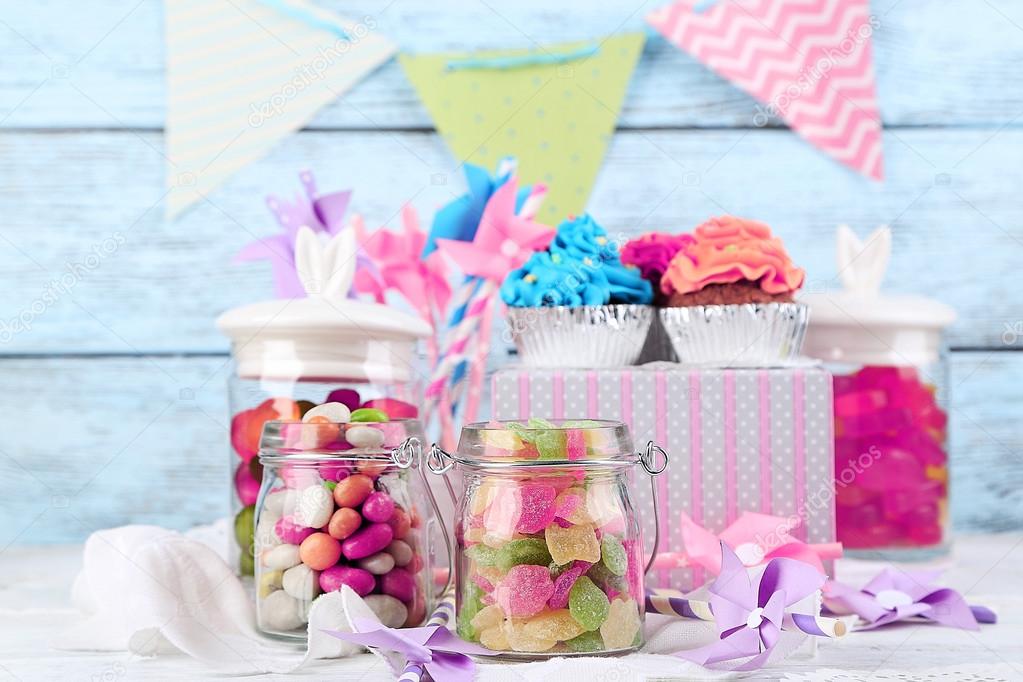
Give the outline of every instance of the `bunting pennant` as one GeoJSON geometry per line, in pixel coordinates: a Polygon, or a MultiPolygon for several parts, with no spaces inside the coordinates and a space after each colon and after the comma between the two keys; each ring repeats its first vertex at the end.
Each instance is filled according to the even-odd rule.
{"type": "Polygon", "coordinates": [[[614,130],[630,77],[644,45],[643,33],[615,35],[598,41],[544,46],[538,49],[398,56],[401,64],[434,121],[437,129],[458,160],[492,168],[505,155],[518,159],[518,177],[523,184],[545,183],[549,191],[536,219],[553,224],[568,214],[582,212],[614,130]]]}
{"type": "Polygon", "coordinates": [[[208,194],[239,169],[262,156],[282,138],[305,125],[321,107],[339,97],[393,55],[397,47],[376,32],[376,23],[370,18],[356,23],[297,0],[233,0],[224,3],[205,0],[165,0],[165,24],[167,59],[166,185],[168,193],[165,209],[171,219],[208,194]]]}
{"type": "Polygon", "coordinates": [[[876,26],[870,14],[868,0],[743,0],[711,3],[681,0],[652,12],[646,20],[676,46],[693,55],[711,69],[750,94],[763,105],[753,121],[762,126],[771,116],[778,116],[806,140],[845,165],[872,179],[882,180],[881,119],[877,101],[872,56],[871,37],[876,26]]]}

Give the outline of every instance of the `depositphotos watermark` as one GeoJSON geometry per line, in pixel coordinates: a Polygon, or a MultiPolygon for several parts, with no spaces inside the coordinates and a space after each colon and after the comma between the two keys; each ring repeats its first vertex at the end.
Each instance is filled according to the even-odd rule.
{"type": "Polygon", "coordinates": [[[66,262],[59,276],[51,279],[47,284],[40,295],[34,299],[15,316],[5,320],[0,320],[0,345],[5,345],[11,342],[17,335],[31,330],[36,320],[64,297],[70,294],[79,283],[92,271],[96,270],[103,262],[117,251],[128,240],[122,232],[114,232],[108,237],[93,246],[88,254],[81,259],[66,262]]]}
{"type": "Polygon", "coordinates": [[[346,27],[347,38],[340,38],[331,45],[318,47],[315,55],[310,61],[295,69],[295,75],[283,84],[280,89],[264,101],[250,103],[249,125],[254,128],[259,128],[266,122],[284,111],[288,103],[296,98],[298,94],[325,78],[327,71],[356,45],[373,31],[377,25],[374,17],[367,15],[362,21],[350,27],[346,27]]]}
{"type": "Polygon", "coordinates": [[[867,22],[854,29],[849,29],[844,38],[837,47],[826,48],[823,55],[815,62],[803,68],[795,79],[780,93],[771,99],[766,106],[758,104],[752,121],[756,127],[764,127],[774,118],[784,115],[792,104],[811,91],[837,66],[853,54],[856,49],[868,40],[881,25],[880,19],[874,15],[870,15],[867,22]]]}

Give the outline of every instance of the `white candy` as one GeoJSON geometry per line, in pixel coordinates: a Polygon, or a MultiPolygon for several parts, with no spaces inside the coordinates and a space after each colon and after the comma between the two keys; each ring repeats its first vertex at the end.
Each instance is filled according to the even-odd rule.
{"type": "Polygon", "coordinates": [[[413,552],[410,546],[405,542],[401,540],[395,540],[384,550],[393,557],[397,566],[404,567],[412,560],[413,552]]]}
{"type": "Polygon", "coordinates": [[[259,577],[258,584],[258,593],[261,598],[264,598],[274,591],[281,589],[282,583],[283,572],[279,570],[262,571],[259,577]]]}
{"type": "Polygon", "coordinates": [[[389,595],[375,594],[363,598],[365,603],[374,613],[386,627],[395,628],[401,627],[407,619],[408,615],[407,607],[399,600],[389,595]]]}
{"type": "Polygon", "coordinates": [[[364,570],[377,575],[382,575],[391,571],[395,565],[395,560],[393,556],[385,552],[381,552],[360,560],[357,565],[364,570]]]}
{"type": "Polygon", "coordinates": [[[299,564],[283,572],[282,583],[283,590],[292,597],[301,601],[310,602],[318,593],[318,572],[314,571],[304,564],[299,564]]]}
{"type": "Polygon", "coordinates": [[[278,516],[289,515],[293,513],[298,499],[298,495],[297,491],[289,489],[284,489],[267,494],[264,500],[262,514],[269,512],[278,516]]]}
{"type": "Polygon", "coordinates": [[[333,497],[331,491],[321,484],[316,484],[302,490],[294,514],[295,522],[304,526],[318,529],[327,525],[334,510],[333,497]]]}
{"type": "Polygon", "coordinates": [[[262,628],[274,631],[289,631],[300,627],[307,621],[306,612],[303,603],[295,599],[282,590],[278,590],[271,593],[259,602],[258,612],[260,624],[262,628]]]}
{"type": "Polygon", "coordinates": [[[287,544],[282,544],[262,552],[262,562],[263,566],[272,570],[284,570],[292,567],[300,563],[299,548],[297,545],[287,544]]]}
{"type": "Polygon", "coordinates": [[[329,402],[311,408],[302,418],[302,422],[309,422],[312,418],[317,416],[326,417],[330,422],[337,423],[349,423],[351,416],[351,412],[347,406],[342,403],[336,402],[329,402]]]}
{"type": "Polygon", "coordinates": [[[385,440],[385,435],[381,430],[374,427],[366,426],[354,426],[347,429],[345,433],[345,438],[353,447],[362,448],[378,448],[382,446],[385,440]]]}
{"type": "Polygon", "coordinates": [[[255,534],[255,543],[258,548],[268,548],[280,545],[283,541],[276,535],[275,526],[277,522],[281,517],[279,513],[271,512],[264,508],[258,515],[258,519],[255,534]]]}

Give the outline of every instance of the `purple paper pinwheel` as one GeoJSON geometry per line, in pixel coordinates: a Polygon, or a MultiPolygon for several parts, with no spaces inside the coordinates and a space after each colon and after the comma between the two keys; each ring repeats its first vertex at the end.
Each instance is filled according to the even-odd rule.
{"type": "MultiPolygon", "coordinates": [[[[284,232],[249,243],[236,255],[236,261],[270,260],[276,293],[279,298],[302,298],[307,294],[298,277],[295,265],[295,242],[299,228],[306,226],[316,232],[334,236],[344,227],[344,217],[351,199],[351,191],[347,190],[322,195],[318,193],[315,181],[311,172],[307,170],[301,172],[299,176],[305,190],[305,196],[297,195],[293,201],[287,201],[272,195],[267,197],[267,203],[284,232]]],[[[360,256],[359,267],[366,267],[365,259],[360,256]]]]}
{"type": "Polygon", "coordinates": [[[781,558],[772,559],[758,579],[753,579],[732,549],[722,541],[721,572],[709,587],[711,608],[718,630],[719,640],[698,649],[678,652],[675,656],[709,667],[740,659],[750,659],[737,666],[726,666],[732,669],[743,671],[758,669],[766,663],[779,641],[786,610],[821,588],[827,577],[811,565],[793,559],[781,558]]]}
{"type": "Polygon", "coordinates": [[[475,672],[475,665],[469,655],[498,655],[494,652],[461,640],[443,625],[432,625],[414,628],[389,628],[370,619],[355,619],[353,624],[358,631],[353,633],[327,631],[331,636],[384,651],[394,652],[402,655],[410,665],[420,666],[435,680],[442,682],[472,682],[475,672]]]}
{"type": "Polygon", "coordinates": [[[949,588],[942,588],[932,584],[942,572],[938,571],[903,572],[894,568],[885,568],[860,590],[836,581],[828,581],[824,594],[826,607],[835,614],[857,614],[863,621],[856,629],[871,629],[895,622],[918,617],[951,627],[972,630],[980,629],[978,623],[996,623],[996,614],[984,607],[968,605],[959,593],[949,588]]]}

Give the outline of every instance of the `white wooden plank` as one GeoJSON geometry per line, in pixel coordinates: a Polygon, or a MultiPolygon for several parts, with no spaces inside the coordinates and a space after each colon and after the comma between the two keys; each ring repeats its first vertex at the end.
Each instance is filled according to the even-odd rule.
{"type": "MultiPolygon", "coordinates": [[[[0,360],[5,389],[0,396],[0,411],[8,425],[0,453],[0,545],[81,541],[91,530],[126,523],[154,523],[182,529],[226,513],[229,486],[225,376],[228,370],[225,358],[138,357],[134,358],[57,358],[0,360]]],[[[956,353],[952,355],[953,515],[960,529],[1009,529],[1023,526],[1023,480],[1018,462],[1023,433],[1015,417],[1023,374],[1023,353],[956,353]]]]}
{"type": "MultiPolygon", "coordinates": [[[[9,133],[0,142],[0,353],[89,352],[218,352],[227,348],[211,321],[226,308],[272,295],[267,266],[229,263],[244,243],[277,230],[262,200],[267,192],[289,194],[299,190],[295,173],[305,166],[316,170],[322,188],[356,187],[354,206],[374,226],[393,218],[409,200],[426,216],[462,190],[461,174],[434,133],[310,132],[299,134],[247,169],[178,222],[165,224],[162,217],[164,159],[160,134],[123,132],[9,133]]],[[[890,130],[886,137],[888,181],[875,185],[838,166],[786,131],[626,131],[615,136],[589,205],[593,213],[611,232],[624,235],[654,230],[686,230],[708,216],[729,212],[767,220],[787,242],[797,262],[808,269],[810,290],[836,288],[832,236],[835,225],[846,221],[863,233],[881,222],[894,225],[895,251],[887,284],[894,290],[930,293],[957,307],[960,316],[950,340],[959,347],[1001,347],[1006,329],[1023,331],[1023,312],[1014,288],[1023,238],[1023,206],[1018,199],[1018,163],[1001,151],[1023,145],[1023,131],[935,130],[890,130]]]]}
{"type": "MultiPolygon", "coordinates": [[[[30,3],[1,0],[0,64],[0,125],[33,128],[127,127],[162,128],[164,113],[162,4],[124,0],[82,3],[69,0],[42,0],[30,3]]],[[[875,39],[875,58],[883,116],[888,125],[1000,125],[1016,118],[1023,109],[1023,76],[1015,66],[1023,57],[1018,25],[1023,25],[1023,0],[976,3],[951,3],[922,0],[876,0],[871,6],[878,23],[875,39]]],[[[414,52],[498,47],[526,47],[560,41],[592,39],[615,32],[644,30],[643,15],[667,0],[623,4],[614,0],[571,0],[553,5],[543,0],[524,0],[513,3],[468,3],[455,0],[406,0],[390,3],[362,0],[344,3],[319,3],[355,19],[370,17],[380,32],[396,40],[403,50],[414,52]]],[[[650,42],[636,72],[620,123],[625,127],[751,127],[755,110],[751,99],[657,37],[650,42]]],[[[370,129],[432,126],[397,64],[392,62],[341,101],[325,109],[312,126],[370,129]]]]}

